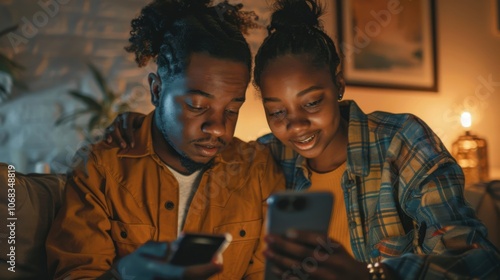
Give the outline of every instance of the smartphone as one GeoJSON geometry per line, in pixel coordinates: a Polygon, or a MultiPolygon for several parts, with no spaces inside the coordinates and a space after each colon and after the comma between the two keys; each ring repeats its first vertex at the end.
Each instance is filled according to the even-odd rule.
{"type": "Polygon", "coordinates": [[[181,266],[188,266],[209,263],[217,254],[221,254],[229,245],[233,237],[229,233],[218,235],[191,233],[183,233],[177,240],[172,243],[172,254],[168,260],[171,264],[181,266]]]}
{"type": "MultiPolygon", "coordinates": [[[[270,196],[267,201],[268,206],[267,215],[266,232],[273,234],[284,235],[288,229],[292,229],[308,231],[312,231],[328,235],[328,231],[329,227],[333,204],[333,194],[329,192],[294,192],[289,191],[285,192],[279,192],[270,196]]],[[[266,260],[265,279],[267,280],[282,279],[271,272],[272,264],[266,260]]]]}

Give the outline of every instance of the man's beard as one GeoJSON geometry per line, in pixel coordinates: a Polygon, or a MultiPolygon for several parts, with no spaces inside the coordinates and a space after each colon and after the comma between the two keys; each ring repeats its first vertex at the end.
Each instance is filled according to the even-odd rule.
{"type": "Polygon", "coordinates": [[[188,155],[181,151],[177,149],[168,135],[162,132],[164,138],[167,142],[171,149],[178,157],[182,166],[186,168],[188,174],[191,174],[198,170],[202,169],[206,166],[210,165],[211,161],[207,163],[197,162],[191,159],[188,155]]]}
{"type": "Polygon", "coordinates": [[[168,134],[168,129],[166,125],[161,123],[163,118],[168,119],[167,116],[162,116],[163,114],[162,106],[160,106],[156,109],[157,111],[155,118],[157,121],[155,124],[160,130],[164,139],[167,143],[171,152],[178,157],[182,166],[187,170],[188,174],[191,174],[211,164],[212,160],[207,163],[197,162],[193,160],[185,153],[176,147],[171,139],[168,134]]]}

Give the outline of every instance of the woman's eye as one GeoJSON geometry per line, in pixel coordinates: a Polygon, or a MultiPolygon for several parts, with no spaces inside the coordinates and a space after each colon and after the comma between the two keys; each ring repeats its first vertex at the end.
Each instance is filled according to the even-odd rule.
{"type": "Polygon", "coordinates": [[[226,112],[227,113],[231,115],[237,115],[239,114],[239,110],[237,110],[227,109],[226,112]]]}
{"type": "Polygon", "coordinates": [[[315,101],[308,103],[304,106],[307,108],[312,108],[317,106],[322,102],[323,98],[319,99],[315,101]]]}

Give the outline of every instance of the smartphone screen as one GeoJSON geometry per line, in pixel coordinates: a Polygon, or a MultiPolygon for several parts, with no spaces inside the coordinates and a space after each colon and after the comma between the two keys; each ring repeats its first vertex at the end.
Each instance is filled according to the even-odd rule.
{"type": "Polygon", "coordinates": [[[230,234],[220,235],[196,234],[187,233],[183,235],[176,241],[172,243],[173,254],[169,261],[172,265],[187,266],[209,263],[217,253],[221,253],[228,246],[231,239],[230,234]]]}

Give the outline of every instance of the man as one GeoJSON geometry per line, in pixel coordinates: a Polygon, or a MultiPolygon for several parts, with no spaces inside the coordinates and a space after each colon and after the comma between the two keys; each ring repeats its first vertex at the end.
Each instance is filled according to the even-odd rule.
{"type": "Polygon", "coordinates": [[[180,232],[231,233],[233,241],[224,253],[224,270],[220,275],[220,279],[258,279],[262,277],[263,265],[261,235],[267,197],[274,191],[284,189],[284,179],[269,152],[258,143],[245,143],[233,137],[239,110],[245,99],[245,92],[250,78],[251,60],[250,50],[241,33],[232,23],[237,21],[238,12],[222,13],[215,7],[208,7],[204,1],[156,1],[143,8],[140,16],[132,21],[131,43],[127,50],[136,54],[136,60],[141,67],[153,58],[158,63],[158,71],[148,76],[152,101],[156,109],[146,117],[140,130],[135,131],[135,147],[121,151],[118,145],[101,143],[91,146],[90,150],[79,153],[81,160],[68,178],[64,204],[49,233],[47,248],[49,268],[55,272],[55,279],[104,278],[114,275],[121,278],[154,279],[206,278],[222,269],[217,263],[183,269],[165,263],[169,246],[165,243],[145,243],[149,241],[174,241],[180,232]]]}

